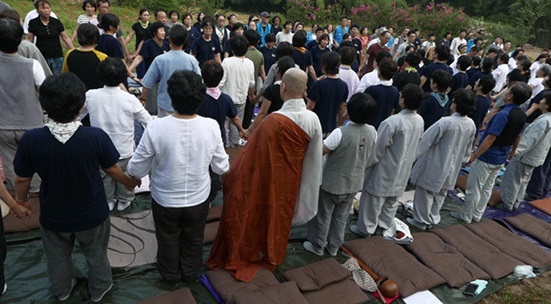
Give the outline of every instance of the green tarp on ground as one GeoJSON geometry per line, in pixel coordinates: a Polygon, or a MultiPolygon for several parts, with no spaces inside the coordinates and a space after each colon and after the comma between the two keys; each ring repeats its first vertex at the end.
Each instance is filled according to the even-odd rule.
{"type": "MultiPolygon", "coordinates": [[[[59,303],[48,291],[48,283],[45,259],[42,248],[39,230],[7,235],[8,253],[5,263],[5,272],[8,289],[6,294],[0,298],[0,303],[59,303]]],[[[113,269],[114,286],[112,291],[107,295],[102,303],[134,303],[140,300],[175,290],[184,287],[189,287],[198,303],[217,303],[204,286],[198,283],[170,285],[163,282],[154,265],[146,265],[141,267],[113,269]]],[[[328,253],[319,257],[305,251],[302,246],[306,233],[305,225],[292,228],[286,258],[283,264],[276,269],[276,277],[281,280],[282,273],[290,269],[298,268],[329,257],[328,253]]],[[[464,296],[460,290],[452,289],[445,285],[439,286],[430,290],[444,303],[475,303],[484,297],[518,280],[512,275],[496,281],[490,281],[487,288],[479,295],[474,297],[464,296]]],[[[449,210],[458,210],[460,206],[448,198],[441,212],[442,217],[441,228],[458,222],[449,217],[449,210]]],[[[86,284],[82,278],[70,299],[64,303],[86,303],[86,284]]],[[[139,195],[135,201],[125,213],[137,212],[150,208],[150,195],[139,195]]],[[[73,255],[76,268],[81,271],[85,271],[86,267],[85,261],[77,245],[73,255]]],[[[359,238],[347,230],[345,237],[346,241],[359,238]]],[[[342,263],[348,258],[340,251],[336,259],[342,263]]],[[[211,246],[207,244],[204,248],[204,260],[208,255],[211,246]]],[[[350,215],[350,222],[355,223],[356,215],[350,215]]],[[[220,194],[214,204],[221,204],[220,194]]],[[[398,217],[404,218],[404,214],[399,213],[398,217]]],[[[87,273],[80,273],[79,276],[84,277],[87,273]]],[[[405,303],[400,299],[394,303],[405,303]]],[[[208,270],[203,266],[204,271],[208,270]]],[[[374,297],[369,297],[374,301],[374,297]]]]}

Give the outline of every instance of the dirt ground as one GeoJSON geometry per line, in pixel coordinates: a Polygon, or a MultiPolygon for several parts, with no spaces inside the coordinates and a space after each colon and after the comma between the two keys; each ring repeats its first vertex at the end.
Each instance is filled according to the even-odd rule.
{"type": "Polygon", "coordinates": [[[517,283],[509,285],[497,292],[485,298],[478,303],[491,304],[530,304],[551,303],[551,272],[549,270],[540,276],[532,279],[526,279],[517,283]]]}

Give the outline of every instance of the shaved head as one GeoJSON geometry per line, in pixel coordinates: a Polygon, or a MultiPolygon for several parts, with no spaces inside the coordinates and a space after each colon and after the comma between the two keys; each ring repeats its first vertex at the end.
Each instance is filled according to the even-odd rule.
{"type": "Polygon", "coordinates": [[[291,98],[300,98],[304,92],[305,92],[308,78],[305,72],[298,68],[289,68],[285,73],[282,78],[282,85],[284,85],[286,89],[285,95],[291,98]]]}

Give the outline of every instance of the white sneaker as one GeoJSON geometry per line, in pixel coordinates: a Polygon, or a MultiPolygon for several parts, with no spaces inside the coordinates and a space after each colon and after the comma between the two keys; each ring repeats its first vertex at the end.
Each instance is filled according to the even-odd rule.
{"type": "Polygon", "coordinates": [[[71,287],[69,293],[65,295],[61,296],[57,296],[58,300],[60,301],[64,301],[68,299],[71,295],[74,288],[77,284],[77,281],[74,279],[72,279],[71,283],[71,287]]]}
{"type": "Polygon", "coordinates": [[[131,203],[132,202],[126,202],[118,201],[117,205],[117,209],[118,211],[122,211],[129,207],[131,203]]]}
{"type": "Polygon", "coordinates": [[[112,289],[113,285],[114,284],[111,284],[108,289],[103,292],[99,297],[95,298],[92,297],[90,298],[92,302],[96,303],[101,301],[106,294],[112,289]]]}
{"type": "Polygon", "coordinates": [[[109,211],[112,211],[113,210],[115,206],[115,202],[108,202],[109,211]]]}

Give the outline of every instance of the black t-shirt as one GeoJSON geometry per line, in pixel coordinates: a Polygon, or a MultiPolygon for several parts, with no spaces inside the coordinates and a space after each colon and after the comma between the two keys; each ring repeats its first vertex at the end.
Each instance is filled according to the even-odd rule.
{"type": "Polygon", "coordinates": [[[206,61],[214,59],[214,55],[221,53],[220,45],[217,39],[213,36],[210,41],[207,41],[201,36],[194,41],[192,48],[192,52],[195,56],[199,63],[200,68],[206,61]]]}
{"type": "Polygon", "coordinates": [[[100,80],[97,75],[96,70],[102,60],[103,59],[99,57],[103,57],[106,55],[98,54],[98,50],[88,51],[81,51],[76,49],[71,51],[67,56],[66,61],[67,67],[69,72],[76,74],[79,78],[86,86],[87,90],[93,89],[97,89],[103,87],[103,84],[100,80]]]}
{"type": "Polygon", "coordinates": [[[150,38],[152,38],[150,31],[150,23],[145,29],[141,26],[140,22],[137,22],[132,25],[132,30],[134,30],[136,38],[136,42],[135,47],[137,49],[140,43],[150,38]]]}
{"type": "Polygon", "coordinates": [[[301,70],[305,71],[307,67],[312,65],[312,57],[310,52],[306,50],[304,53],[296,49],[293,52],[292,57],[301,70]]]}
{"type": "Polygon", "coordinates": [[[120,58],[124,58],[124,54],[121,43],[114,36],[107,34],[102,34],[96,46],[97,50],[104,53],[109,57],[120,58]]]}
{"type": "Polygon", "coordinates": [[[282,99],[280,93],[280,84],[273,84],[275,85],[270,85],[265,91],[263,95],[265,98],[271,101],[271,104],[268,110],[268,114],[272,113],[272,112],[280,110],[282,106],[284,101],[282,99]]]}
{"type": "Polygon", "coordinates": [[[224,125],[227,118],[231,119],[235,118],[237,114],[237,110],[230,96],[224,93],[222,93],[217,100],[210,96],[211,95],[206,94],[202,103],[197,112],[198,115],[216,120],[219,125],[222,137],[224,144],[226,144],[226,134],[224,125]]]}
{"type": "Polygon", "coordinates": [[[49,19],[49,23],[46,25],[43,24],[39,16],[29,22],[29,32],[33,34],[36,38],[36,45],[37,47],[45,58],[58,58],[63,57],[62,47],[60,41],[60,34],[65,31],[63,24],[58,19],[51,17],[49,19]]]}

